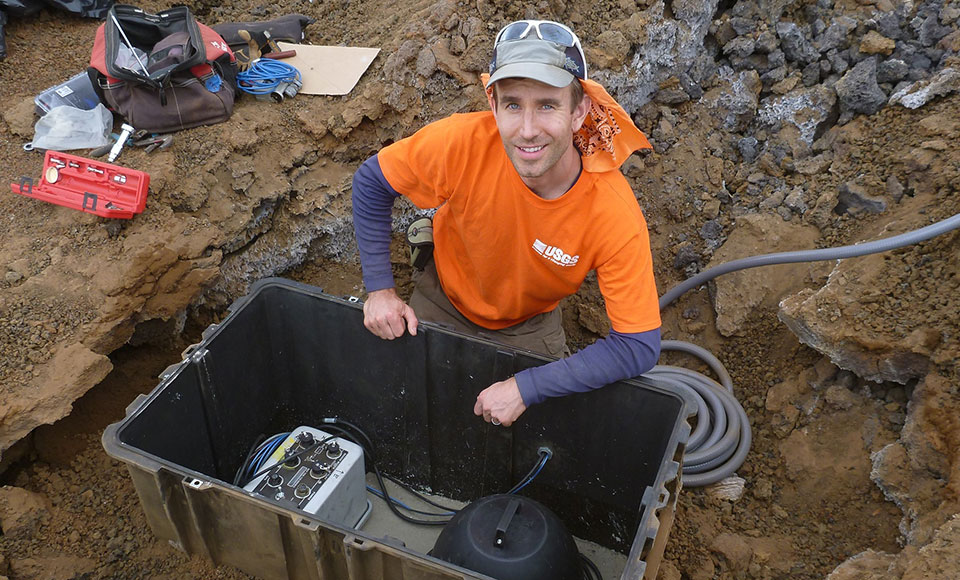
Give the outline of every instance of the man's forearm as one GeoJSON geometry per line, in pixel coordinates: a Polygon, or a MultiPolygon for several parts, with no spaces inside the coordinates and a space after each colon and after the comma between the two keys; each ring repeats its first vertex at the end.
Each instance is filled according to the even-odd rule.
{"type": "Polygon", "coordinates": [[[394,283],[390,261],[390,246],[392,223],[392,210],[394,201],[399,195],[386,180],[375,155],[363,163],[354,175],[352,200],[354,226],[363,272],[363,282],[368,292],[394,287],[394,283]]]}
{"type": "Polygon", "coordinates": [[[541,402],[547,398],[592,390],[617,381],[637,376],[651,369],[659,359],[660,349],[660,329],[639,333],[619,333],[612,331],[608,337],[600,340],[572,356],[541,366],[522,371],[516,375],[517,383],[524,402],[527,406],[541,402]]]}

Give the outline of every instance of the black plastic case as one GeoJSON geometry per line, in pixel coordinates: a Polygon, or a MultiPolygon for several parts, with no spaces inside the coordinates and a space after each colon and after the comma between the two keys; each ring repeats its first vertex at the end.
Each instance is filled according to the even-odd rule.
{"type": "Polygon", "coordinates": [[[466,501],[508,490],[538,459],[537,449],[547,445],[554,453],[549,463],[523,493],[555,511],[572,534],[629,555],[621,578],[655,578],[680,487],[679,469],[688,432],[689,403],[672,389],[643,378],[615,383],[593,392],[549,400],[529,408],[512,428],[491,426],[472,414],[475,398],[482,389],[525,368],[550,362],[549,358],[421,323],[418,335],[385,342],[363,328],[361,303],[332,297],[313,287],[277,278],[257,282],[246,297],[236,302],[223,322],[206,329],[202,342],[187,350],[184,360],[168,368],[151,394],[141,396],[128,407],[126,418],[106,428],[102,441],[107,453],[127,464],[153,533],[190,554],[203,554],[217,564],[229,564],[262,578],[370,580],[385,577],[399,579],[486,578],[380,538],[292,512],[232,485],[233,476],[258,435],[285,431],[300,424],[321,427],[322,418],[335,416],[358,425],[373,438],[381,471],[438,494],[466,501]]]}

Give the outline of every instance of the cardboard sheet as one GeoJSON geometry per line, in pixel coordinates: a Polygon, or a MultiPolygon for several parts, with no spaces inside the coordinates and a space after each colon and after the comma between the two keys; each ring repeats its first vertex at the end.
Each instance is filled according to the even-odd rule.
{"type": "Polygon", "coordinates": [[[296,56],[282,60],[301,71],[303,85],[299,94],[326,95],[345,95],[351,91],[379,52],[379,48],[342,47],[336,46],[320,46],[279,42],[282,51],[295,50],[296,56]]]}

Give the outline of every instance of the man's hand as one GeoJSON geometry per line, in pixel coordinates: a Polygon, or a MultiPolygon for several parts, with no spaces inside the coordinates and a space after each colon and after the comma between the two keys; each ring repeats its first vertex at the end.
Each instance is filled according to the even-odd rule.
{"type": "Polygon", "coordinates": [[[378,337],[389,340],[397,338],[404,334],[405,329],[409,330],[411,335],[416,335],[419,322],[412,308],[398,297],[394,287],[370,292],[363,306],[364,318],[364,326],[378,337]]]}
{"type": "Polygon", "coordinates": [[[475,415],[482,416],[485,421],[509,426],[525,411],[526,407],[520,394],[515,378],[511,377],[507,380],[495,383],[484,390],[478,395],[474,410],[475,415]]]}

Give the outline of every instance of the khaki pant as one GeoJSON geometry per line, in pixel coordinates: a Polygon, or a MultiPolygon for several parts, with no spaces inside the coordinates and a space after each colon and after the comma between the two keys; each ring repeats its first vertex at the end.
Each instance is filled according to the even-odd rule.
{"type": "Polygon", "coordinates": [[[437,323],[456,331],[513,346],[557,357],[569,356],[570,352],[566,344],[566,339],[562,324],[562,313],[559,307],[549,312],[540,314],[513,326],[498,330],[490,330],[477,325],[462,315],[449,300],[443,290],[438,279],[434,262],[431,260],[422,273],[416,278],[416,285],[409,303],[420,320],[437,323]]]}

